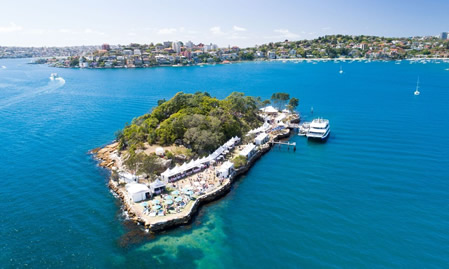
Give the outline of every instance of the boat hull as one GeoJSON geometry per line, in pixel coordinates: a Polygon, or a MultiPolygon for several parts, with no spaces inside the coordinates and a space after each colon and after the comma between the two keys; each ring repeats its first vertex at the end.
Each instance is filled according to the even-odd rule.
{"type": "Polygon", "coordinates": [[[314,141],[318,141],[323,142],[327,140],[329,138],[330,134],[330,130],[327,132],[322,136],[313,136],[307,135],[308,140],[314,141]]]}

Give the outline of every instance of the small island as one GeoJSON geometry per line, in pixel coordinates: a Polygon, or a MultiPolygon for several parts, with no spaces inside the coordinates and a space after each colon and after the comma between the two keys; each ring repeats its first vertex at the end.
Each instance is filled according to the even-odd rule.
{"type": "Polygon", "coordinates": [[[296,128],[300,120],[299,114],[294,112],[300,100],[291,97],[286,93],[274,93],[269,101],[256,97],[246,96],[242,93],[234,92],[221,101],[205,92],[190,94],[179,92],[169,100],[159,100],[157,106],[149,113],[134,119],[121,130],[117,132],[114,143],[91,151],[103,166],[111,171],[109,186],[122,201],[124,209],[133,221],[144,226],[147,231],[157,232],[188,223],[201,205],[219,198],[226,194],[237,177],[247,171],[257,159],[269,150],[278,140],[289,136],[292,128],[296,128]]]}

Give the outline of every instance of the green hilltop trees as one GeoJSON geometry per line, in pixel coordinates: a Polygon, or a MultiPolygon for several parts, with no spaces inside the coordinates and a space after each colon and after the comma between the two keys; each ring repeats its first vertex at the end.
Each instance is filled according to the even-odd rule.
{"type": "Polygon", "coordinates": [[[192,149],[198,155],[204,155],[214,150],[233,136],[241,136],[248,131],[261,125],[263,121],[257,116],[260,100],[235,91],[223,100],[212,97],[207,93],[198,92],[194,94],[186,94],[180,91],[170,100],[161,100],[151,112],[135,119],[122,130],[115,133],[121,149],[125,149],[133,151],[143,147],[144,143],[166,145],[177,143],[192,149]]]}

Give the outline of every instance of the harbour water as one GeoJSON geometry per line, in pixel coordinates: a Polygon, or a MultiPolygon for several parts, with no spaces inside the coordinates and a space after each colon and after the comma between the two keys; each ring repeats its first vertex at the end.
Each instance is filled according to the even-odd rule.
{"type": "Polygon", "coordinates": [[[0,94],[1,196],[0,211],[0,267],[54,268],[58,267],[127,268],[208,268],[389,267],[445,267],[449,262],[449,138],[449,70],[449,64],[416,64],[387,62],[355,63],[320,63],[316,64],[281,62],[247,63],[214,66],[123,70],[96,70],[56,69],[41,65],[28,65],[29,60],[0,60],[0,94]],[[225,198],[203,208],[191,225],[167,232],[154,238],[127,222],[120,210],[120,205],[107,188],[107,172],[97,167],[87,150],[106,144],[114,138],[114,132],[155,105],[158,99],[169,98],[179,91],[190,92],[205,91],[222,99],[234,90],[269,98],[272,92],[285,91],[300,99],[300,109],[306,121],[311,119],[310,106],[314,107],[314,115],[330,119],[332,132],[326,144],[310,143],[304,137],[294,136],[290,140],[297,143],[296,153],[275,148],[259,160],[248,173],[239,180],[225,198]],[[50,81],[49,76],[56,71],[64,80],[50,81]],[[419,75],[421,96],[413,95],[419,75]],[[344,74],[339,74],[341,64],[344,74]]]}

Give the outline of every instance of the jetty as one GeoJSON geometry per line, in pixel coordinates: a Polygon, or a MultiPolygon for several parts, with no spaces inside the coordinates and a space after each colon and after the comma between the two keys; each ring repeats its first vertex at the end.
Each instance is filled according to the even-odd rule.
{"type": "Polygon", "coordinates": [[[277,141],[271,141],[270,143],[272,146],[279,145],[279,147],[283,146],[287,146],[288,151],[289,150],[291,146],[293,149],[293,151],[296,151],[296,142],[292,142],[286,141],[287,142],[277,141]]]}

